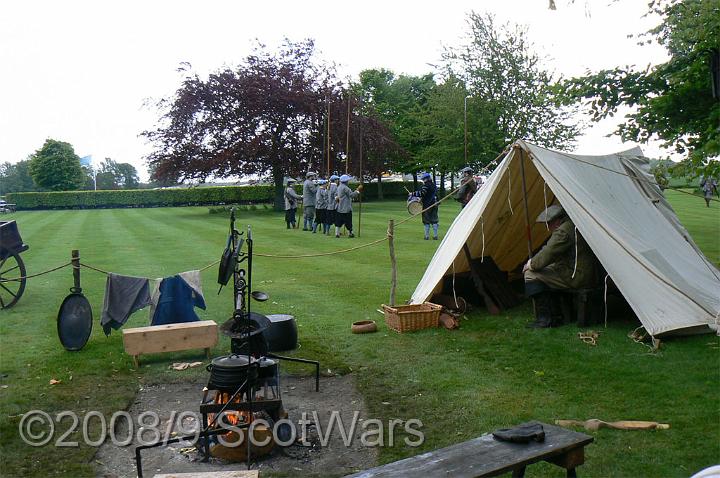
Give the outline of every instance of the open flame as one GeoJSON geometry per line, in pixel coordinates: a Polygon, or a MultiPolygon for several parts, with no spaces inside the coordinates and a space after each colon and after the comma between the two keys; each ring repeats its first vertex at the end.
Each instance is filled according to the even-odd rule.
{"type": "MultiPolygon", "coordinates": [[[[252,422],[254,417],[253,413],[249,411],[225,410],[224,413],[226,423],[231,425],[248,424],[252,422]]],[[[223,405],[230,401],[231,395],[230,393],[218,391],[215,395],[213,402],[219,405],[223,405]]],[[[238,394],[233,400],[234,403],[241,403],[242,400],[238,394]]],[[[208,415],[210,422],[214,419],[213,413],[208,415]]],[[[228,432],[228,435],[233,432],[228,432]]]]}

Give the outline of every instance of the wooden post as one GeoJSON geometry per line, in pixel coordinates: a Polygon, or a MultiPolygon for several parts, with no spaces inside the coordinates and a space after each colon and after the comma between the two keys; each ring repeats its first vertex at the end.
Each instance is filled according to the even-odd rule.
{"type": "Polygon", "coordinates": [[[72,250],[71,255],[72,268],[73,268],[74,289],[73,292],[81,292],[80,273],[80,259],[79,250],[72,250]]]}
{"type": "Polygon", "coordinates": [[[330,149],[331,144],[330,131],[330,103],[328,98],[327,103],[327,166],[328,172],[330,175],[331,163],[331,159],[330,161],[331,156],[330,149]]]}
{"type": "MultiPolygon", "coordinates": [[[[360,123],[360,133],[359,156],[359,164],[360,184],[364,190],[363,181],[363,161],[362,157],[363,151],[363,134],[362,123],[360,123]]],[[[361,228],[362,210],[362,190],[359,199],[359,208],[358,227],[358,231],[357,236],[360,237],[361,228]]]]}
{"type": "Polygon", "coordinates": [[[395,299],[397,283],[397,266],[395,254],[394,243],[394,220],[390,219],[387,233],[388,235],[389,251],[391,263],[391,277],[390,302],[390,306],[395,306],[395,299]]]}
{"type": "Polygon", "coordinates": [[[351,103],[350,105],[351,98],[348,90],[348,100],[347,117],[346,140],[346,161],[345,174],[348,174],[349,168],[350,156],[349,151],[350,153],[350,125],[351,103]]]}
{"type": "Polygon", "coordinates": [[[523,199],[525,212],[526,230],[526,235],[528,243],[528,257],[532,259],[532,242],[531,225],[529,215],[528,201],[527,197],[526,180],[524,162],[524,157],[525,155],[522,149],[519,148],[521,171],[522,182],[523,192],[523,199]]]}

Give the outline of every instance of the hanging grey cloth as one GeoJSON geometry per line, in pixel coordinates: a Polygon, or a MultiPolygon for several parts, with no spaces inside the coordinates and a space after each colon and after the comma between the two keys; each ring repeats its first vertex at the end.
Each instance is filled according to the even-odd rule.
{"type": "Polygon", "coordinates": [[[143,308],[150,304],[151,300],[149,289],[149,280],[146,278],[117,275],[119,274],[109,273],[107,279],[104,301],[101,318],[101,325],[107,337],[110,335],[112,329],[118,329],[123,326],[133,312],[143,308]]]}

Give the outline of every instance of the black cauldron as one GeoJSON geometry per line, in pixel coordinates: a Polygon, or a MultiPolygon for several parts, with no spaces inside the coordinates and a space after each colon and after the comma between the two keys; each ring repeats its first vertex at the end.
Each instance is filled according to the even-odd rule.
{"type": "Polygon", "coordinates": [[[275,314],[266,316],[270,323],[268,327],[262,332],[267,342],[269,351],[274,352],[293,350],[298,346],[298,332],[296,322],[294,316],[283,314],[275,314]]]}
{"type": "Polygon", "coordinates": [[[248,389],[248,384],[253,384],[257,381],[258,375],[259,364],[257,360],[246,356],[235,354],[214,358],[206,368],[210,373],[210,377],[208,388],[233,392],[242,386],[242,392],[248,389]]]}

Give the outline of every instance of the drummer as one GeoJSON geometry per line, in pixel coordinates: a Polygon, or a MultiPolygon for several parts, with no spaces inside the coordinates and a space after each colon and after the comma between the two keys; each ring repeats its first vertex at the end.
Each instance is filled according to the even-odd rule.
{"type": "Polygon", "coordinates": [[[417,197],[421,198],[423,210],[422,215],[422,220],[424,227],[424,239],[429,240],[430,227],[432,226],[433,232],[433,239],[438,240],[439,217],[438,218],[437,189],[430,173],[426,172],[421,175],[423,182],[422,187],[417,191],[411,193],[411,197],[417,197]]]}

